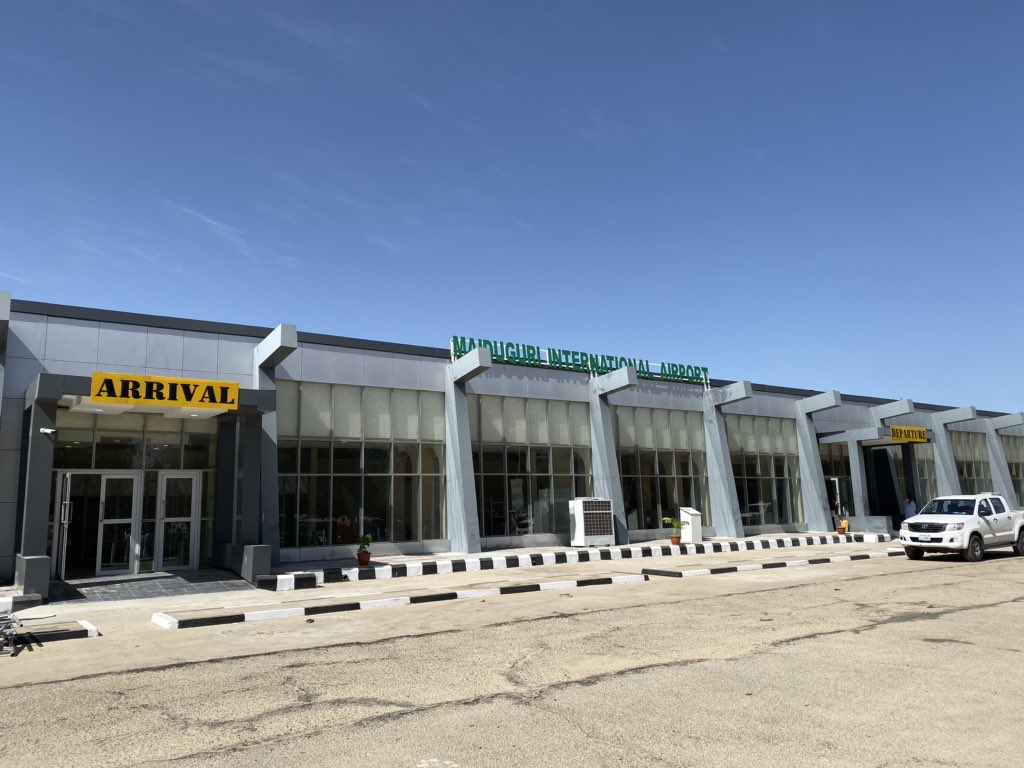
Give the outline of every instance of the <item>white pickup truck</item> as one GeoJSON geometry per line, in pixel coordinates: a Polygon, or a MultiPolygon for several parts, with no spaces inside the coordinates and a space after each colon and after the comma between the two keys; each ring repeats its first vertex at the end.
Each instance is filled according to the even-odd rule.
{"type": "Polygon", "coordinates": [[[981,561],[987,548],[1012,545],[1017,555],[1024,555],[1024,510],[1012,510],[1001,495],[990,493],[971,495],[940,496],[932,500],[916,515],[904,521],[901,526],[900,539],[908,558],[914,560],[921,559],[926,552],[960,552],[964,559],[972,562],[981,561]]]}

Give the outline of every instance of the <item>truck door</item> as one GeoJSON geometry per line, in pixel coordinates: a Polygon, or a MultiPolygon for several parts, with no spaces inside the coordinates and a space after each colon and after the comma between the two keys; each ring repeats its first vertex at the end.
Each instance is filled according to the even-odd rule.
{"type": "Polygon", "coordinates": [[[993,515],[992,520],[998,542],[1003,544],[1012,542],[1013,534],[1013,529],[1012,525],[1013,519],[1011,512],[1006,507],[1000,498],[993,497],[990,499],[993,510],[993,515]]]}
{"type": "Polygon", "coordinates": [[[977,513],[979,518],[980,528],[986,548],[997,543],[998,541],[997,525],[993,509],[987,498],[983,498],[978,501],[977,513]]]}

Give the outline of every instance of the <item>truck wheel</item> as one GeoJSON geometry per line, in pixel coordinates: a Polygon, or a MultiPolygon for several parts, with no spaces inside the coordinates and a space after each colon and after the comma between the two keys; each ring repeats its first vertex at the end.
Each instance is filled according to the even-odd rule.
{"type": "Polygon", "coordinates": [[[906,557],[911,560],[921,560],[924,556],[923,550],[917,547],[907,546],[904,549],[906,557]]]}
{"type": "Polygon", "coordinates": [[[982,560],[984,555],[984,549],[981,537],[975,534],[971,536],[966,549],[962,552],[964,560],[971,562],[977,562],[982,560]]]}
{"type": "Polygon", "coordinates": [[[1018,532],[1018,536],[1014,548],[1015,553],[1018,555],[1024,556],[1024,527],[1018,532]]]}

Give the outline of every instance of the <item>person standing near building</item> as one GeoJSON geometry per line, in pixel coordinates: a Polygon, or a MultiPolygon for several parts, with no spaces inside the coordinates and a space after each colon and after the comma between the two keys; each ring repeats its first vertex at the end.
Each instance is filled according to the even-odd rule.
{"type": "Polygon", "coordinates": [[[905,500],[904,511],[904,518],[908,519],[916,515],[917,511],[916,501],[912,495],[905,500]]]}

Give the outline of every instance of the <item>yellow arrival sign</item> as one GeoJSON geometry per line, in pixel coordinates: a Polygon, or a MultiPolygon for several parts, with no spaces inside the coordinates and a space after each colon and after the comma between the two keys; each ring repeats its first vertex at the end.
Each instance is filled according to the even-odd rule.
{"type": "Polygon", "coordinates": [[[928,443],[928,430],[923,428],[904,426],[889,426],[891,440],[892,439],[899,442],[928,443]]]}
{"type": "Polygon", "coordinates": [[[150,376],[104,372],[93,372],[90,395],[93,402],[126,405],[140,405],[197,408],[212,408],[222,410],[238,410],[240,384],[233,382],[150,376]]]}

